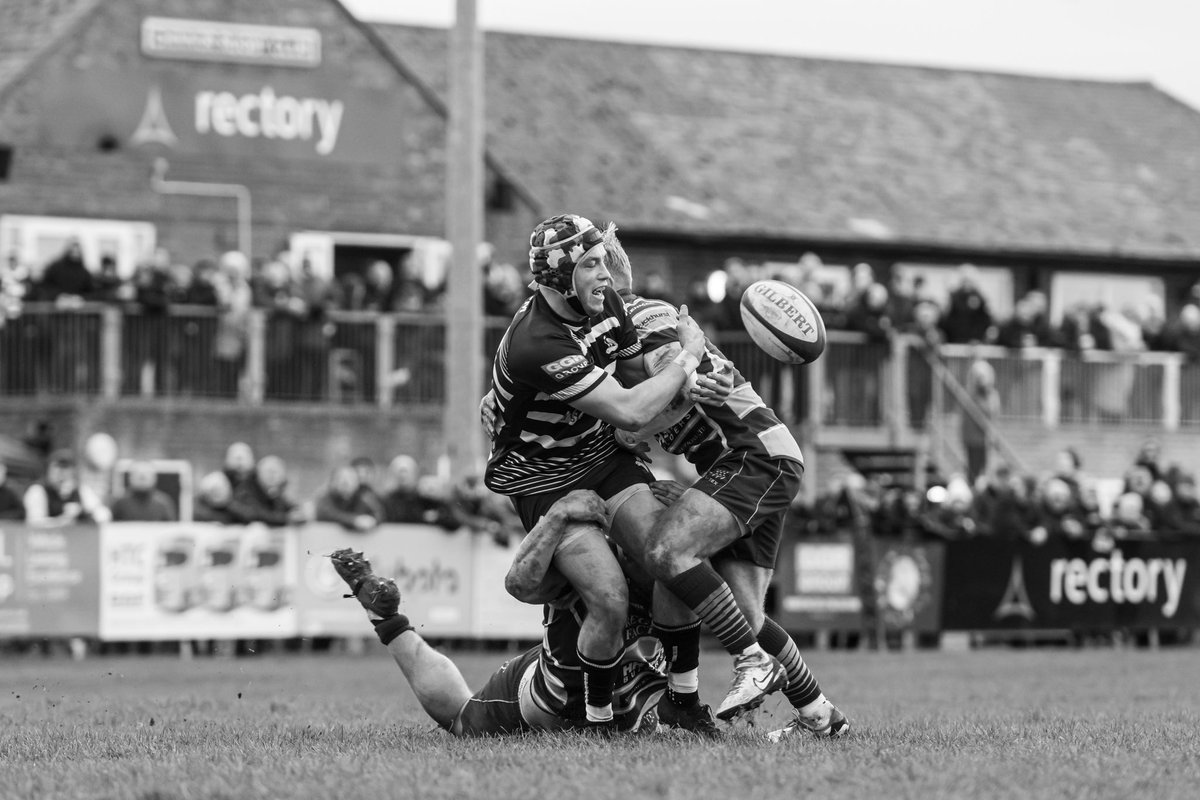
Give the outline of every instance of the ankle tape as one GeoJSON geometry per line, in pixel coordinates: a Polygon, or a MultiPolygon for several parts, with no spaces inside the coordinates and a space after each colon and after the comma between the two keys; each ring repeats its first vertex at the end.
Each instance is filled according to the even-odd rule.
{"type": "Polygon", "coordinates": [[[373,623],[376,633],[382,644],[387,645],[407,631],[415,631],[406,615],[397,615],[379,620],[373,623]]]}

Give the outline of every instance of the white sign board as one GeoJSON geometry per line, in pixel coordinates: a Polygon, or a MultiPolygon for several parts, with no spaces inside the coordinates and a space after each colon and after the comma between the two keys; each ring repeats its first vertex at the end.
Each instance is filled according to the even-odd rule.
{"type": "Polygon", "coordinates": [[[159,58],[261,64],[301,67],[317,67],[321,61],[321,35],[317,29],[228,23],[173,18],[146,17],[141,24],[141,49],[144,55],[159,58]]]}

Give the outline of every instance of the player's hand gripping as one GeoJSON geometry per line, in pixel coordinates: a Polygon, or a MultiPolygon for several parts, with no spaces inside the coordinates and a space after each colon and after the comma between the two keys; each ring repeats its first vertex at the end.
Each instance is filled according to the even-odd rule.
{"type": "Polygon", "coordinates": [[[495,395],[494,389],[487,392],[480,401],[479,411],[482,425],[489,439],[494,439],[496,432],[496,412],[495,395]]]}
{"type": "Polygon", "coordinates": [[[688,388],[688,397],[693,402],[711,406],[722,406],[733,391],[733,375],[731,370],[722,365],[720,370],[704,374],[697,373],[695,385],[688,388]]]}

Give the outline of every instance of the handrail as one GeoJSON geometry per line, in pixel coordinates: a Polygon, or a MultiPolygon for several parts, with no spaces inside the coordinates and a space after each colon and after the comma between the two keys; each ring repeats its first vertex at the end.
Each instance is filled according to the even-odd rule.
{"type": "Polygon", "coordinates": [[[910,351],[915,350],[926,360],[938,381],[949,390],[965,413],[984,429],[988,436],[1002,453],[1006,461],[1019,472],[1023,474],[1029,474],[1028,467],[996,425],[988,416],[959,380],[945,365],[940,352],[935,352],[928,348],[910,347],[910,351]]]}

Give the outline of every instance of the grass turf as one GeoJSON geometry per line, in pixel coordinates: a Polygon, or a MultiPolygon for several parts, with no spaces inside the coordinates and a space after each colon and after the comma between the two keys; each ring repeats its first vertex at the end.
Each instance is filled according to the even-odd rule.
{"type": "MultiPolygon", "coordinates": [[[[454,740],[427,721],[384,648],[374,645],[366,657],[281,655],[239,659],[97,658],[82,662],[27,657],[0,660],[0,798],[139,798],[461,798],[746,798],[1004,798],[1195,797],[1200,794],[1200,657],[1196,651],[1046,650],[891,654],[813,653],[811,660],[827,692],[851,717],[856,727],[850,739],[830,742],[804,737],[768,745],[760,734],[786,720],[783,702],[773,697],[753,724],[739,723],[717,744],[669,734],[599,742],[576,734],[481,740],[454,740]]],[[[729,661],[721,654],[706,654],[702,672],[706,699],[715,704],[724,688],[729,661]]],[[[477,687],[505,657],[499,653],[455,654],[470,684],[477,687]]]]}

